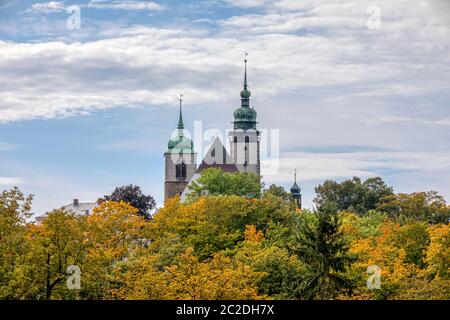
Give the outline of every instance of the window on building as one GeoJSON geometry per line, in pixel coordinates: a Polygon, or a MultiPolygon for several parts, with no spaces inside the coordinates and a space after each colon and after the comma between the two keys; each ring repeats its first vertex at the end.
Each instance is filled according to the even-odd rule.
{"type": "Polygon", "coordinates": [[[244,166],[247,166],[249,159],[249,152],[248,148],[249,142],[249,136],[246,136],[245,139],[245,145],[244,149],[245,155],[245,159],[244,166]]]}
{"type": "Polygon", "coordinates": [[[187,175],[186,172],[186,166],[184,162],[181,163],[176,165],[176,179],[181,180],[185,180],[187,175]]]}

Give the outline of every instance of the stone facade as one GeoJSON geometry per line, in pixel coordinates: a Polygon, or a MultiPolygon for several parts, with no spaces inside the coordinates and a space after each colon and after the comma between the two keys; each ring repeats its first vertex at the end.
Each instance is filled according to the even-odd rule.
{"type": "Polygon", "coordinates": [[[181,194],[184,190],[194,174],[197,168],[197,153],[177,153],[167,152],[164,154],[165,158],[165,191],[164,189],[165,200],[181,194]],[[176,170],[176,166],[183,163],[184,163],[186,167],[186,177],[177,177],[176,170]]]}
{"type": "Polygon", "coordinates": [[[230,151],[233,162],[236,166],[240,172],[244,172],[253,173],[260,177],[260,135],[259,131],[253,129],[245,130],[234,130],[229,132],[230,151]]]}

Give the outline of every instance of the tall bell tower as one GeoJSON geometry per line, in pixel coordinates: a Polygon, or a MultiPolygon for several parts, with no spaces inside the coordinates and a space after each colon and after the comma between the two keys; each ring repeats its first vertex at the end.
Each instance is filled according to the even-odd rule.
{"type": "Polygon", "coordinates": [[[194,152],[192,140],[184,136],[184,126],[182,114],[182,95],[180,95],[180,104],[178,126],[178,131],[176,136],[171,138],[168,143],[168,150],[164,153],[165,161],[165,183],[164,198],[165,200],[181,194],[186,187],[196,170],[197,164],[197,154],[194,152]]]}
{"type": "Polygon", "coordinates": [[[241,100],[241,106],[234,111],[234,126],[233,130],[229,132],[230,148],[231,157],[239,171],[253,173],[260,177],[260,133],[257,129],[257,112],[250,105],[250,99],[251,93],[248,89],[247,78],[247,51],[245,55],[244,89],[240,92],[241,100]]]}

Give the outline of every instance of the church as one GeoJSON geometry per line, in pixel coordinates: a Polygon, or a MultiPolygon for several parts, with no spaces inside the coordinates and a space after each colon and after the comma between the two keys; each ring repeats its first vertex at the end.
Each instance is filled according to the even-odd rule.
{"type": "MultiPolygon", "coordinates": [[[[168,150],[164,153],[165,165],[164,200],[166,200],[175,196],[180,196],[184,200],[189,190],[188,186],[199,178],[203,170],[210,168],[219,168],[225,172],[231,173],[236,172],[243,172],[256,174],[261,180],[260,147],[260,142],[261,136],[257,126],[257,113],[250,103],[251,92],[248,90],[247,75],[247,59],[245,59],[244,81],[243,89],[240,93],[241,101],[241,106],[234,111],[233,129],[228,134],[230,152],[229,153],[220,139],[216,138],[211,145],[201,161],[200,165],[197,164],[197,154],[195,151],[193,141],[184,135],[184,127],[182,111],[182,98],[180,97],[179,115],[177,128],[178,132],[177,136],[170,139],[168,143],[168,150]]],[[[294,184],[290,189],[292,197],[300,210],[302,205],[301,196],[301,190],[296,181],[296,173],[294,184]]]]}

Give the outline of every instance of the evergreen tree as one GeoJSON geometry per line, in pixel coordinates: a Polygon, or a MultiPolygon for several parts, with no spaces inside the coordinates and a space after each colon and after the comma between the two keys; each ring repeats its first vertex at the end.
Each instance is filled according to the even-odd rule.
{"type": "Polygon", "coordinates": [[[305,270],[298,280],[295,288],[297,297],[303,299],[334,299],[338,294],[350,291],[353,287],[353,281],[346,274],[347,269],[355,259],[348,253],[348,246],[340,229],[341,221],[336,209],[336,205],[328,204],[326,206],[320,207],[316,213],[300,215],[295,225],[294,235],[295,239],[294,244],[291,249],[304,264],[305,270]]]}

